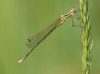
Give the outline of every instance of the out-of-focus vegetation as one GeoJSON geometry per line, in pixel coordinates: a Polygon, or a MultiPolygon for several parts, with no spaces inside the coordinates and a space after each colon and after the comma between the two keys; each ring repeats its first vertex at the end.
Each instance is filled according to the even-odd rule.
{"type": "MultiPolygon", "coordinates": [[[[69,11],[72,8],[70,7],[74,7],[77,9],[79,8],[77,0],[0,0],[0,74],[68,74],[80,74],[81,72],[81,55],[82,57],[81,40],[82,30],[81,28],[71,27],[72,23],[70,18],[61,26],[56,29],[52,34],[50,34],[48,38],[47,38],[39,45],[34,50],[23,63],[19,64],[18,63],[17,61],[21,59],[31,48],[27,48],[26,44],[25,46],[26,39],[32,36],[40,31],[49,25],[58,18],[62,14],[69,11]]],[[[92,35],[94,35],[94,43],[92,51],[92,65],[91,74],[100,74],[100,60],[99,56],[100,50],[100,32],[99,34],[100,28],[100,20],[99,22],[100,16],[100,1],[98,0],[91,0],[89,1],[90,19],[92,27],[92,35]]],[[[78,20],[74,17],[74,24],[76,25],[80,25],[80,21],[78,20]]]]}

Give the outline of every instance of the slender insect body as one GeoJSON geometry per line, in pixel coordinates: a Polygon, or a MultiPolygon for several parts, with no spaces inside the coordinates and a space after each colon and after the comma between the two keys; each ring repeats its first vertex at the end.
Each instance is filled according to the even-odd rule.
{"type": "Polygon", "coordinates": [[[27,39],[26,43],[28,47],[32,47],[32,48],[19,62],[18,60],[19,63],[23,62],[28,55],[32,52],[34,48],[38,45],[50,34],[52,34],[50,33],[54,31],[54,29],[55,29],[59,26],[63,24],[65,20],[72,16],[72,14],[73,16],[75,12],[76,14],[76,9],[74,8],[72,8],[69,12],[60,16],[60,18],[59,18],[52,24],[40,32],[36,34],[36,35],[32,37],[27,39]]]}

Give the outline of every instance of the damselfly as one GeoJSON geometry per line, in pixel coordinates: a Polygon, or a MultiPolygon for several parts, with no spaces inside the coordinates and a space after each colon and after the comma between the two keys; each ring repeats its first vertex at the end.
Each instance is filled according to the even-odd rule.
{"type": "Polygon", "coordinates": [[[46,28],[32,37],[27,39],[26,43],[28,47],[32,47],[32,48],[22,59],[18,61],[19,63],[23,62],[28,55],[32,52],[34,48],[42,42],[51,32],[59,26],[63,24],[65,20],[69,18],[70,17],[71,17],[77,12],[75,8],[73,8],[67,13],[62,15],[54,22],[46,28]]]}

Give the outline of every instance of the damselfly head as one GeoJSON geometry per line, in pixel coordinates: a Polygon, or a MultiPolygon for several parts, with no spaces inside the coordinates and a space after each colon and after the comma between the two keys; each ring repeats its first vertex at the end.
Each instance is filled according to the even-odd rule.
{"type": "Polygon", "coordinates": [[[73,8],[70,10],[70,14],[73,15],[75,15],[73,14],[77,12],[75,8],[73,8]]]}

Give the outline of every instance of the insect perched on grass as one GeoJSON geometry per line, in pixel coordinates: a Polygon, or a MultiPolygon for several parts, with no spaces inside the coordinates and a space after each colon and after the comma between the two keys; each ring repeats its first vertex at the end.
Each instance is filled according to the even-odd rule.
{"type": "Polygon", "coordinates": [[[54,22],[46,28],[32,37],[27,39],[26,43],[28,47],[32,47],[32,48],[22,59],[18,61],[19,63],[23,62],[28,55],[32,52],[34,48],[42,42],[51,32],[59,26],[63,24],[65,20],[69,18],[70,17],[71,17],[76,13],[77,13],[76,9],[74,8],[73,8],[67,13],[62,15],[56,20],[54,21],[56,22],[54,22]]]}

